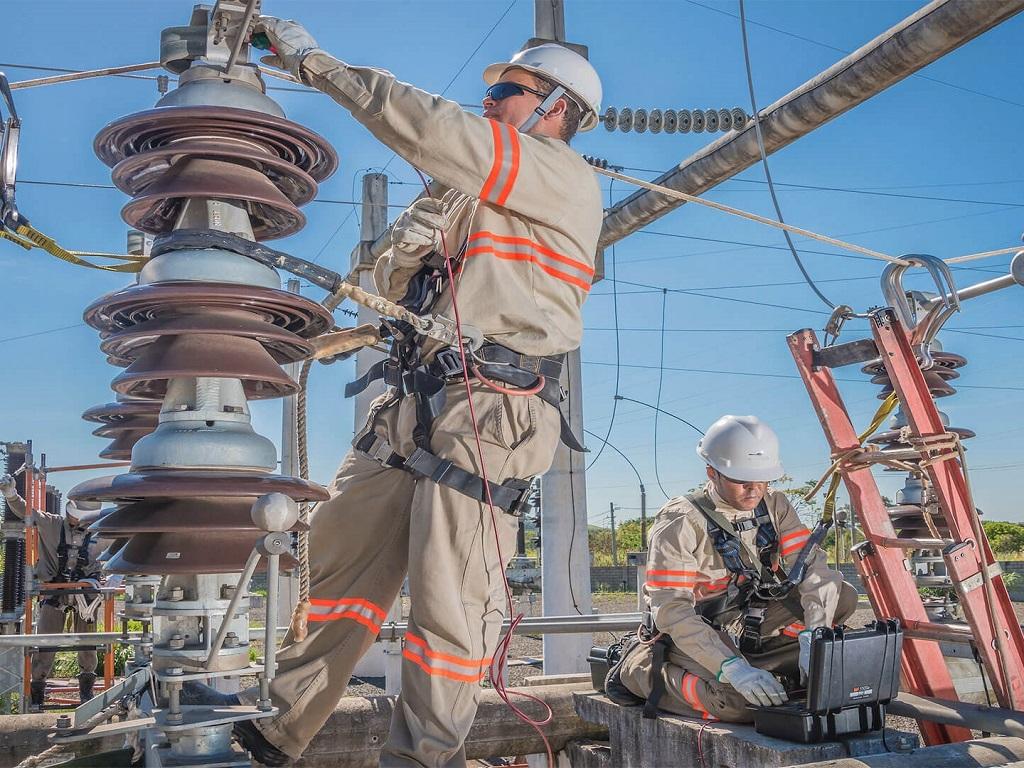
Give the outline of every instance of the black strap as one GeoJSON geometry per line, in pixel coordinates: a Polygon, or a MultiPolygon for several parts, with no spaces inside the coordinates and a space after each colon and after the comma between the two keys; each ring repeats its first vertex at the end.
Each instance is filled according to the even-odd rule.
{"type": "Polygon", "coordinates": [[[671,642],[668,637],[664,635],[652,644],[652,687],[643,707],[642,716],[646,719],[658,719],[658,705],[666,690],[664,679],[662,671],[666,658],[667,652],[671,642]]]}
{"type": "MultiPolygon", "coordinates": [[[[461,493],[482,503],[488,502],[482,478],[455,465],[449,460],[441,458],[422,448],[417,448],[407,459],[399,454],[383,439],[371,432],[356,442],[354,447],[389,467],[403,469],[461,493]]],[[[531,484],[529,480],[510,478],[499,485],[489,480],[490,499],[495,506],[511,514],[519,514],[519,508],[526,496],[531,484]]]]}

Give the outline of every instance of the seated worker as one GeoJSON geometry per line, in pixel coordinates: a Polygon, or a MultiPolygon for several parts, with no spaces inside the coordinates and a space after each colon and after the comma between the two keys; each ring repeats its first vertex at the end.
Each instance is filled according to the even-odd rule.
{"type": "MultiPolygon", "coordinates": [[[[33,522],[38,532],[39,552],[35,575],[38,584],[90,581],[98,588],[102,570],[95,558],[104,548],[87,529],[101,515],[99,502],[79,502],[67,501],[64,516],[37,509],[33,511],[33,522]]],[[[98,593],[86,595],[57,595],[39,596],[35,634],[57,634],[65,632],[68,612],[72,613],[72,633],[84,633],[96,631],[96,613],[100,602],[98,593]]],[[[30,687],[32,708],[41,708],[44,702],[46,681],[53,668],[55,653],[40,651],[33,655],[30,687]]],[[[98,657],[95,649],[78,650],[80,700],[84,702],[92,698],[98,657]]],[[[17,492],[14,479],[8,474],[0,477],[0,492],[4,497],[11,512],[20,519],[24,519],[26,507],[24,500],[17,492]]]]}
{"type": "Polygon", "coordinates": [[[790,691],[798,687],[809,660],[811,629],[844,622],[856,608],[857,592],[827,565],[825,553],[817,548],[807,554],[804,578],[782,599],[767,600],[753,591],[756,584],[777,585],[787,578],[810,535],[785,495],[767,486],[783,475],[776,434],[756,417],[727,415],[714,422],[696,448],[707,464],[707,484],[699,491],[670,500],[659,512],[651,532],[645,588],[645,628],[623,644],[620,660],[612,666],[606,680],[606,695],[621,706],[645,704],[645,716],[654,717],[657,707],[680,715],[749,723],[754,717],[748,706],[780,705],[788,700],[787,688],[777,675],[787,680],[790,691]]]}

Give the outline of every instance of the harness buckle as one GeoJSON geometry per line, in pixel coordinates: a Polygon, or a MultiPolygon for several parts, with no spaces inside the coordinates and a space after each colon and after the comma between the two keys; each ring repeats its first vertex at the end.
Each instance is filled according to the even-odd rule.
{"type": "Polygon", "coordinates": [[[393,457],[399,456],[389,443],[378,435],[374,435],[373,441],[361,450],[372,458],[384,465],[393,466],[392,461],[393,457]]]}
{"type": "Polygon", "coordinates": [[[461,358],[457,351],[451,347],[446,347],[435,353],[434,360],[434,364],[437,368],[441,378],[448,379],[462,375],[464,371],[462,364],[461,358]]]}

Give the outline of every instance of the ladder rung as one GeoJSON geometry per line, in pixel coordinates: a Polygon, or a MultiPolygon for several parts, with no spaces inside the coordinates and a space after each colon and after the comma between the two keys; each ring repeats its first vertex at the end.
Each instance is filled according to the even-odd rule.
{"type": "Polygon", "coordinates": [[[915,576],[916,584],[920,587],[947,588],[953,589],[953,584],[950,578],[946,576],[915,576]]]}
{"type": "Polygon", "coordinates": [[[950,539],[920,538],[881,537],[873,540],[878,546],[902,549],[942,549],[955,542],[950,539]]]}

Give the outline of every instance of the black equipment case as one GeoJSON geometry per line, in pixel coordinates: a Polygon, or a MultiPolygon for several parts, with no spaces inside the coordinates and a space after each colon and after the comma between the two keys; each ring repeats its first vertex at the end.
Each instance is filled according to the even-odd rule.
{"type": "Polygon", "coordinates": [[[798,691],[786,705],[754,708],[754,728],[761,734],[804,743],[814,743],[850,734],[880,730],[884,727],[886,706],[899,693],[901,648],[903,633],[896,618],[876,621],[861,630],[817,628],[812,639],[806,696],[800,699],[798,691]]]}

